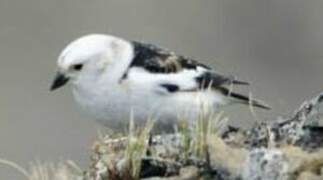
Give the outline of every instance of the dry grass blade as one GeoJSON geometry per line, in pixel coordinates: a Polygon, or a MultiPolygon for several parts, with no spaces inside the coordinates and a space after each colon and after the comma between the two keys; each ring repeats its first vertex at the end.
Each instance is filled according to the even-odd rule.
{"type": "Polygon", "coordinates": [[[6,166],[10,167],[16,170],[24,176],[25,178],[30,179],[30,175],[24,168],[13,162],[8,160],[2,159],[0,159],[0,164],[2,164],[6,166]]]}
{"type": "Polygon", "coordinates": [[[195,155],[199,158],[202,158],[208,155],[208,138],[214,135],[218,135],[218,133],[220,129],[227,125],[227,118],[224,118],[223,114],[221,111],[220,113],[216,113],[208,108],[208,104],[202,104],[201,106],[201,110],[200,112],[197,120],[192,133],[193,134],[192,141],[192,150],[195,155]]]}
{"type": "Polygon", "coordinates": [[[256,113],[254,109],[253,102],[253,96],[251,92],[249,92],[249,104],[248,102],[249,106],[249,107],[251,114],[256,121],[256,123],[259,123],[257,124],[261,123],[261,122],[256,113]]]}
{"type": "Polygon", "coordinates": [[[41,163],[40,161],[36,161],[36,162],[31,164],[30,176],[29,180],[78,180],[82,178],[83,176],[82,170],[73,162],[71,161],[66,161],[66,163],[59,163],[56,165],[52,163],[41,163]]]}
{"type": "Polygon", "coordinates": [[[145,154],[147,150],[149,136],[154,124],[152,120],[150,119],[149,118],[144,128],[138,133],[136,132],[135,127],[133,116],[131,116],[129,130],[128,144],[126,148],[126,160],[129,164],[128,165],[130,172],[131,177],[134,179],[139,179],[140,175],[142,158],[145,154]]]}

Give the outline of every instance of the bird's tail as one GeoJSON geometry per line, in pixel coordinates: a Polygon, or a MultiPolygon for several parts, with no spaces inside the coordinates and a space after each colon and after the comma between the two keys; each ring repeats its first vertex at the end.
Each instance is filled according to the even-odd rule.
{"type": "Polygon", "coordinates": [[[249,105],[260,108],[268,110],[271,110],[271,107],[270,107],[264,103],[260,101],[255,99],[251,99],[251,98],[244,95],[232,92],[228,95],[231,97],[237,100],[238,100],[239,103],[249,105]]]}
{"type": "Polygon", "coordinates": [[[245,81],[238,80],[234,79],[233,81],[232,79],[232,84],[239,85],[250,85],[250,83],[245,81]]]}
{"type": "Polygon", "coordinates": [[[228,89],[226,88],[222,88],[220,89],[223,94],[230,97],[235,101],[233,102],[237,102],[239,103],[248,105],[264,109],[269,110],[271,110],[271,107],[267,105],[259,100],[255,99],[251,99],[253,98],[234,92],[232,92],[228,89]]]}

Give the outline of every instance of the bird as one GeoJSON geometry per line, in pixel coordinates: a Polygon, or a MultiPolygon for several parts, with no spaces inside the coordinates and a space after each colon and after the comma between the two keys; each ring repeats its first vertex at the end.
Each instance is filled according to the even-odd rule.
{"type": "Polygon", "coordinates": [[[191,123],[197,120],[202,107],[217,112],[223,107],[234,104],[243,104],[268,110],[269,106],[259,100],[253,99],[233,91],[230,87],[234,85],[249,85],[248,82],[242,81],[231,75],[226,75],[192,58],[186,57],[164,48],[152,44],[130,40],[107,34],[89,34],[74,40],[63,49],[57,60],[58,71],[50,88],[51,92],[68,84],[71,88],[75,101],[85,113],[105,126],[113,130],[125,130],[130,118],[139,126],[143,126],[149,118],[155,121],[158,131],[171,131],[179,123],[179,116],[191,123]]]}

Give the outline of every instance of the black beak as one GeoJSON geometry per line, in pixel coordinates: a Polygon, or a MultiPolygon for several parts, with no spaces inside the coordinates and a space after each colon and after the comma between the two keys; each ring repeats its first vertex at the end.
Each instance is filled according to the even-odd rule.
{"type": "Polygon", "coordinates": [[[50,88],[51,91],[55,90],[65,85],[69,80],[70,79],[63,74],[59,72],[56,75],[56,76],[50,88]]]}

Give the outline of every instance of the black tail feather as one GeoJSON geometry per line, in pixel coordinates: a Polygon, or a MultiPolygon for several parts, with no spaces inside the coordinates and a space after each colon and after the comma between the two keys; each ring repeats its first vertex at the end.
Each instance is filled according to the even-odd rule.
{"type": "Polygon", "coordinates": [[[253,106],[264,109],[269,110],[271,110],[271,106],[270,108],[269,106],[264,104],[265,103],[262,103],[257,100],[251,99],[248,97],[244,95],[232,92],[228,95],[236,99],[241,100],[241,103],[253,106]]]}
{"type": "Polygon", "coordinates": [[[233,79],[232,84],[241,85],[250,85],[250,83],[248,82],[238,80],[234,80],[233,79]]]}
{"type": "Polygon", "coordinates": [[[259,101],[260,100],[250,99],[249,97],[238,93],[232,92],[226,88],[220,88],[220,91],[224,94],[237,100],[239,101],[237,102],[244,104],[249,105],[260,108],[268,110],[272,110],[270,109],[272,108],[267,105],[259,101]]]}

